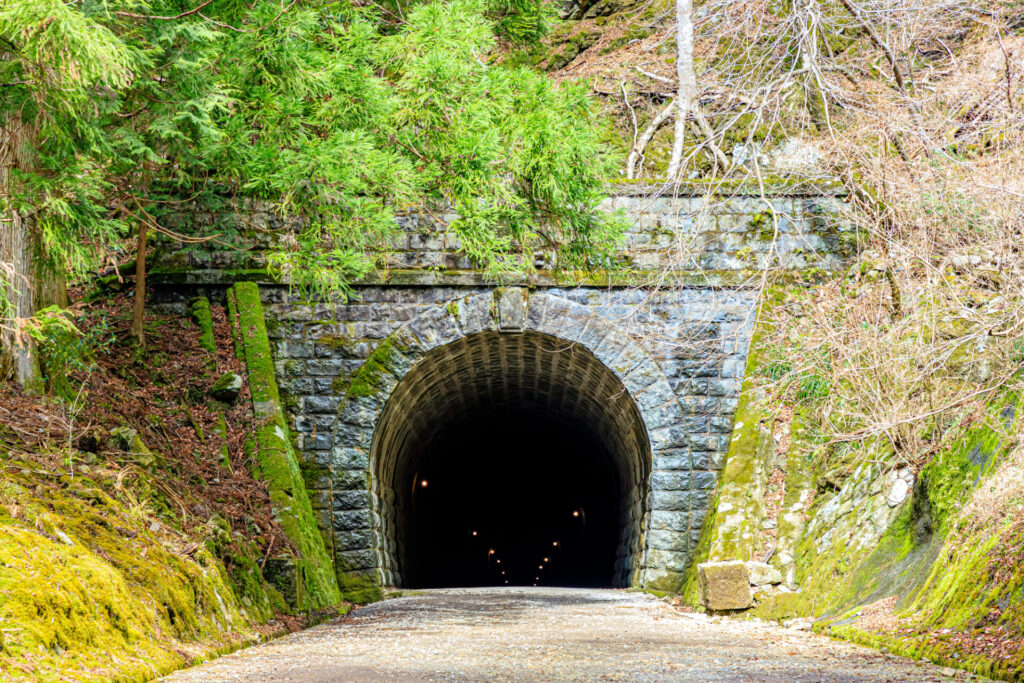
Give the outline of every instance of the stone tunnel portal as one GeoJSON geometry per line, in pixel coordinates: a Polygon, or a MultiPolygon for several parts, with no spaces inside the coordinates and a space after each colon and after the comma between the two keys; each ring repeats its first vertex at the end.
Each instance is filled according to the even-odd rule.
{"type": "Polygon", "coordinates": [[[648,436],[637,406],[617,376],[580,344],[532,331],[509,334],[489,331],[473,334],[430,351],[403,377],[389,398],[374,433],[372,452],[374,512],[379,560],[385,584],[407,587],[495,585],[627,586],[633,584],[640,565],[651,456],[648,436]]]}

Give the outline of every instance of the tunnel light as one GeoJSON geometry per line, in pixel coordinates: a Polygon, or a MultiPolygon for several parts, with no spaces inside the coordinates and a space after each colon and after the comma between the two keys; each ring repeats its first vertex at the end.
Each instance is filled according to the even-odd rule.
{"type": "Polygon", "coordinates": [[[572,513],[572,516],[575,517],[579,517],[579,512],[578,510],[574,510],[572,513]]]}
{"type": "Polygon", "coordinates": [[[509,581],[507,579],[504,583],[507,585],[508,583],[509,585],[509,581]]]}
{"type": "Polygon", "coordinates": [[[502,560],[498,559],[497,558],[496,563],[499,563],[499,565],[501,561],[502,560]]]}
{"type": "Polygon", "coordinates": [[[503,569],[500,574],[504,576],[506,573],[503,569]]]}
{"type": "Polygon", "coordinates": [[[543,570],[544,566],[543,565],[539,565],[538,568],[539,570],[543,570]]]}
{"type": "Polygon", "coordinates": [[[559,544],[558,541],[554,541],[552,545],[554,546],[552,547],[558,547],[559,544]]]}
{"type": "Polygon", "coordinates": [[[424,488],[428,486],[428,481],[424,479],[425,480],[421,480],[420,485],[420,486],[424,488]]]}
{"type": "Polygon", "coordinates": [[[495,550],[493,549],[489,549],[488,554],[491,555],[495,554],[495,550]]]}
{"type": "Polygon", "coordinates": [[[472,536],[477,536],[478,534],[476,530],[473,530],[471,533],[472,536]]]}
{"type": "Polygon", "coordinates": [[[549,558],[548,557],[544,557],[542,561],[546,563],[549,562],[549,558]]]}

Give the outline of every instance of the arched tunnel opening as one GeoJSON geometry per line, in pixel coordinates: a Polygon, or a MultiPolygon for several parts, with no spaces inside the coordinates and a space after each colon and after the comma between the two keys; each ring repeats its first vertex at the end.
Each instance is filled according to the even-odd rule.
{"type": "Polygon", "coordinates": [[[514,333],[481,332],[432,350],[407,372],[389,398],[377,426],[373,441],[375,534],[384,584],[411,588],[496,585],[623,587],[631,584],[639,568],[651,456],[647,434],[635,402],[615,374],[581,345],[534,332],[514,333]]]}

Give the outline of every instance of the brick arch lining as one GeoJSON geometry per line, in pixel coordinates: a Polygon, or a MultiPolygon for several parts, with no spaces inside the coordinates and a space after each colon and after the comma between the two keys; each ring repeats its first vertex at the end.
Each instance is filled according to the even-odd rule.
{"type": "Polygon", "coordinates": [[[405,543],[400,519],[404,497],[395,493],[411,478],[416,465],[405,457],[411,446],[429,441],[448,422],[483,406],[493,409],[528,406],[558,417],[586,425],[606,447],[600,455],[616,473],[619,488],[617,505],[620,512],[619,539],[614,569],[617,585],[630,585],[641,564],[643,530],[652,457],[644,421],[632,397],[615,374],[580,344],[533,331],[511,334],[483,330],[430,350],[406,373],[391,394],[377,423],[371,454],[374,510],[379,564],[384,584],[401,585],[405,543]]]}

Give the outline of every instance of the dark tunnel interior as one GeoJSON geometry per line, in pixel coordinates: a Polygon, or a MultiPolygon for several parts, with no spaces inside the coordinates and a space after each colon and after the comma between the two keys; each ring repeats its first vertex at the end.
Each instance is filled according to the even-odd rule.
{"type": "Polygon", "coordinates": [[[547,415],[540,411],[520,408],[463,417],[422,447],[420,455],[410,458],[403,479],[408,483],[401,495],[399,524],[408,529],[406,557],[403,573],[407,586],[416,587],[501,585],[616,586],[615,563],[622,515],[619,478],[601,442],[580,422],[547,415]]]}
{"type": "Polygon", "coordinates": [[[372,453],[375,528],[383,583],[407,588],[497,585],[615,587],[629,586],[639,561],[650,457],[648,437],[635,403],[614,373],[583,347],[538,333],[504,334],[485,331],[432,350],[406,373],[388,399],[375,431],[372,453]]]}

